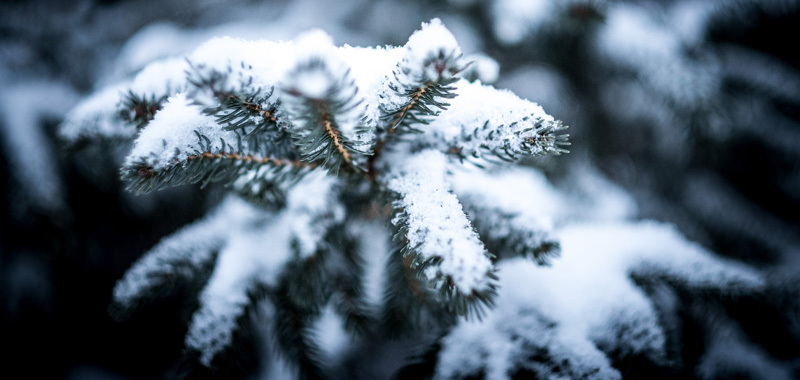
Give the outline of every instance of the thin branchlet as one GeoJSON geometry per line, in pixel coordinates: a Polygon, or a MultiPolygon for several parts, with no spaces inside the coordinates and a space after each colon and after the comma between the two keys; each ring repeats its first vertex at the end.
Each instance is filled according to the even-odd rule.
{"type": "Polygon", "coordinates": [[[121,170],[122,179],[130,181],[128,189],[140,192],[148,192],[166,187],[194,183],[200,183],[204,186],[212,182],[227,180],[231,181],[243,178],[244,182],[238,183],[240,188],[253,184],[270,183],[284,183],[288,186],[300,179],[303,175],[317,167],[317,163],[304,162],[293,158],[281,158],[269,156],[269,150],[274,147],[267,142],[251,139],[246,145],[240,137],[236,148],[222,140],[215,146],[208,137],[196,132],[198,139],[197,147],[183,158],[174,158],[168,165],[156,166],[144,157],[125,165],[121,170]]]}
{"type": "Polygon", "coordinates": [[[215,104],[208,104],[208,99],[201,101],[196,100],[192,103],[202,107],[204,113],[214,116],[217,122],[226,130],[235,130],[243,132],[245,138],[257,136],[262,136],[266,133],[274,133],[273,139],[278,139],[282,134],[280,126],[280,121],[276,115],[279,105],[275,95],[274,86],[267,89],[254,85],[253,74],[245,75],[251,71],[253,67],[242,65],[242,72],[238,72],[239,76],[238,86],[233,86],[229,84],[231,76],[235,75],[233,70],[230,66],[226,72],[207,68],[203,65],[194,65],[190,62],[190,68],[187,72],[187,81],[192,86],[190,93],[192,99],[207,98],[199,95],[204,93],[216,100],[215,104]]]}
{"type": "Polygon", "coordinates": [[[286,108],[291,126],[288,130],[303,161],[311,162],[322,161],[321,166],[331,169],[334,174],[338,174],[341,167],[345,167],[347,171],[363,171],[363,162],[357,158],[373,154],[369,149],[373,141],[361,141],[356,137],[363,134],[369,130],[361,123],[364,105],[355,82],[348,69],[343,69],[319,57],[314,56],[297,64],[287,75],[287,79],[283,87],[284,100],[282,104],[286,108]],[[325,90],[318,93],[316,89],[309,90],[306,86],[311,77],[315,81],[324,81],[325,90]],[[343,130],[351,131],[346,135],[343,130]]]}
{"type": "Polygon", "coordinates": [[[325,113],[323,116],[322,120],[325,131],[330,138],[334,146],[339,153],[342,157],[346,164],[352,165],[350,153],[342,143],[341,140],[341,132],[335,129],[332,124],[329,114],[325,113]]]}
{"type": "Polygon", "coordinates": [[[242,99],[234,95],[229,95],[229,99],[235,102],[241,102],[244,107],[265,118],[277,124],[277,119],[274,114],[273,110],[264,109],[261,105],[242,99]]]}
{"type": "Polygon", "coordinates": [[[304,168],[308,168],[312,169],[317,167],[318,165],[312,162],[310,163],[297,160],[289,160],[267,157],[259,157],[252,155],[243,155],[236,153],[224,153],[202,152],[201,153],[188,156],[186,159],[188,161],[204,159],[224,159],[231,160],[264,164],[272,164],[278,166],[304,168]]]}
{"type": "Polygon", "coordinates": [[[152,94],[149,96],[137,94],[130,89],[119,105],[118,115],[124,121],[135,125],[137,129],[141,129],[151,121],[162,107],[167,98],[166,94],[159,96],[152,94]]]}
{"type": "Polygon", "coordinates": [[[399,123],[403,121],[408,112],[414,108],[428,89],[434,84],[432,83],[428,83],[423,87],[419,88],[411,97],[411,99],[409,103],[397,111],[395,117],[390,124],[387,129],[387,134],[392,134],[399,123]]]}

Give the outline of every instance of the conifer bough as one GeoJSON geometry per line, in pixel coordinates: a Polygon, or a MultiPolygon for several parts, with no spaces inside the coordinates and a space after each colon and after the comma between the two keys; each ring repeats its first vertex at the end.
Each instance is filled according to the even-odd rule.
{"type": "Polygon", "coordinates": [[[344,319],[348,330],[357,334],[389,334],[398,320],[413,324],[430,313],[480,318],[486,307],[492,307],[497,285],[496,258],[486,247],[523,253],[542,265],[560,249],[541,224],[523,222],[508,210],[479,205],[473,215],[484,220],[470,220],[449,181],[460,166],[514,161],[521,157],[566,153],[566,128],[537,105],[505,91],[458,77],[468,65],[454,37],[437,18],[414,33],[404,47],[335,47],[328,36],[318,30],[305,33],[292,42],[246,41],[229,38],[212,39],[183,60],[157,62],[164,70],[144,70],[149,76],[136,78],[132,88],[157,89],[147,94],[131,90],[117,112],[121,125],[134,124],[141,130],[121,171],[131,190],[143,192],[184,184],[226,180],[233,193],[213,214],[163,241],[139,261],[118,284],[114,293],[115,311],[134,309],[146,293],[168,280],[167,272],[178,270],[181,278],[207,278],[185,342],[207,368],[232,343],[247,311],[257,306],[272,318],[267,330],[277,342],[276,349],[310,376],[322,369],[320,353],[309,334],[310,324],[330,307],[344,319]],[[369,225],[374,219],[388,220],[394,240],[381,255],[391,252],[384,297],[369,297],[364,254],[367,250],[353,227],[369,225]],[[480,235],[474,225],[495,232],[480,235]]]}

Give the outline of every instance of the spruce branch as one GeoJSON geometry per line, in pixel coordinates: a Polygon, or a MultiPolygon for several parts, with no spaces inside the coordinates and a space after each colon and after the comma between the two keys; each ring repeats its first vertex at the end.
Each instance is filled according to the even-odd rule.
{"type": "Polygon", "coordinates": [[[482,240],[490,251],[496,254],[498,261],[518,256],[528,257],[539,265],[549,265],[550,261],[560,255],[560,242],[552,234],[553,225],[552,216],[546,208],[559,209],[557,198],[548,197],[548,187],[543,188],[536,183],[546,186],[546,178],[535,170],[523,167],[488,170],[467,166],[451,172],[448,179],[474,224],[482,240]],[[514,192],[507,191],[515,188],[514,192]]]}
{"type": "Polygon", "coordinates": [[[439,298],[451,312],[469,317],[481,317],[484,306],[491,307],[493,298],[496,293],[496,278],[490,256],[466,216],[456,196],[451,193],[445,178],[447,159],[442,153],[429,149],[414,156],[403,168],[392,174],[387,184],[388,189],[396,194],[396,199],[392,204],[397,213],[391,222],[398,228],[395,238],[402,238],[405,244],[402,250],[403,256],[412,259],[411,267],[424,284],[438,292],[439,298]]]}
{"type": "Polygon", "coordinates": [[[203,113],[199,107],[190,103],[185,94],[180,94],[171,98],[157,116],[141,133],[134,148],[121,170],[122,179],[129,181],[129,189],[139,192],[147,192],[165,187],[199,182],[204,185],[212,181],[226,180],[231,181],[238,180],[239,188],[268,180],[281,186],[290,185],[307,172],[315,168],[316,164],[299,161],[293,148],[275,142],[271,136],[263,134],[246,138],[237,130],[229,131],[220,128],[213,117],[203,113]]]}
{"type": "Polygon", "coordinates": [[[148,64],[131,80],[113,84],[98,91],[84,99],[71,111],[66,116],[59,128],[59,137],[70,144],[84,143],[88,140],[94,140],[116,142],[127,142],[136,138],[137,133],[155,117],[170,96],[185,89],[184,75],[185,63],[183,59],[169,58],[148,64]]]}
{"type": "MultiPolygon", "coordinates": [[[[109,87],[88,97],[81,102],[66,115],[58,130],[59,138],[67,144],[70,150],[76,150],[84,145],[98,141],[121,142],[128,142],[133,140],[140,128],[139,121],[133,122],[123,122],[123,116],[133,119],[137,112],[132,111],[133,103],[121,109],[121,104],[125,102],[123,89],[119,87],[109,87]]],[[[141,109],[145,111],[151,107],[147,106],[141,109]]]]}
{"type": "Polygon", "coordinates": [[[295,181],[310,170],[314,169],[318,164],[245,153],[241,147],[235,148],[222,139],[219,145],[215,145],[206,137],[198,132],[197,137],[199,141],[191,154],[164,167],[155,168],[144,158],[125,165],[121,170],[122,179],[129,182],[127,189],[142,193],[170,186],[199,183],[204,186],[211,182],[222,181],[231,181],[241,178],[248,178],[238,184],[242,189],[248,184],[253,185],[258,181],[266,181],[274,183],[290,182],[295,181]]]}
{"type": "Polygon", "coordinates": [[[232,228],[251,223],[263,217],[262,213],[229,196],[218,207],[213,213],[165,238],[138,260],[125,274],[113,289],[112,316],[123,318],[129,314],[131,310],[149,298],[169,295],[173,288],[187,282],[198,284],[198,293],[201,284],[208,280],[218,253],[227,242],[232,228]]]}
{"type": "Polygon", "coordinates": [[[398,127],[403,132],[421,133],[421,130],[412,126],[418,124],[426,125],[430,123],[431,119],[439,114],[440,110],[445,110],[449,104],[439,99],[451,99],[456,97],[455,87],[449,85],[456,82],[456,78],[442,79],[439,83],[431,82],[427,82],[421,87],[402,90],[396,85],[389,83],[390,88],[407,101],[395,109],[384,109],[383,120],[389,121],[386,131],[387,134],[393,134],[398,127]]]}
{"type": "MultiPolygon", "coordinates": [[[[244,96],[229,95],[225,98],[225,102],[218,108],[214,108],[204,110],[216,116],[217,122],[227,130],[244,130],[246,137],[253,136],[268,130],[278,130],[278,120],[275,116],[277,112],[277,105],[265,105],[265,101],[256,99],[260,96],[260,89],[256,93],[244,96]],[[258,122],[254,121],[254,115],[261,118],[258,122]],[[248,132],[245,130],[249,127],[253,128],[248,132]]],[[[274,89],[270,89],[263,97],[268,98],[271,96],[274,89]]]]}
{"type": "MultiPolygon", "coordinates": [[[[493,154],[502,160],[511,161],[518,159],[520,155],[535,156],[541,156],[551,154],[557,155],[570,152],[563,147],[571,145],[568,139],[569,135],[557,133],[568,128],[560,121],[547,120],[535,115],[530,115],[506,125],[501,125],[494,127],[490,125],[491,121],[487,120],[482,127],[475,129],[472,134],[473,139],[485,138],[485,142],[481,144],[480,148],[493,154]],[[503,134],[508,132],[510,136],[503,134]]],[[[464,152],[464,148],[458,147],[460,153],[464,152]]],[[[474,151],[472,156],[476,157],[474,151]]]]}
{"type": "Polygon", "coordinates": [[[569,127],[547,114],[536,104],[519,98],[514,94],[477,83],[471,83],[463,80],[458,83],[460,96],[454,99],[450,108],[442,113],[437,119],[426,128],[426,135],[414,142],[421,148],[434,148],[462,159],[490,159],[494,157],[504,161],[513,161],[525,156],[557,155],[569,152],[565,147],[570,145],[567,134],[561,132],[569,127]]]}
{"type": "Polygon", "coordinates": [[[386,83],[386,87],[381,95],[382,120],[387,123],[384,129],[387,134],[392,134],[398,127],[401,132],[420,132],[413,124],[428,124],[433,117],[437,116],[440,110],[444,110],[449,104],[439,99],[451,99],[455,97],[454,89],[451,85],[457,80],[456,75],[465,69],[469,64],[462,59],[462,53],[452,34],[443,26],[440,20],[434,19],[428,24],[423,24],[422,29],[412,34],[404,48],[404,55],[392,73],[392,79],[386,83]]]}
{"type": "Polygon", "coordinates": [[[237,130],[242,132],[246,138],[271,132],[277,140],[283,135],[277,116],[279,104],[273,85],[267,89],[254,83],[252,67],[241,64],[241,69],[235,71],[229,66],[225,72],[199,64],[195,65],[189,62],[190,69],[186,71],[187,81],[191,86],[189,97],[193,100],[193,104],[203,107],[203,113],[214,116],[218,124],[226,130],[237,130]],[[238,75],[238,81],[230,77],[238,75]]]}
{"type": "Polygon", "coordinates": [[[491,156],[510,161],[521,156],[565,153],[566,135],[559,134],[564,127],[534,104],[488,86],[468,83],[455,77],[468,66],[452,34],[436,19],[413,34],[403,48],[367,49],[333,46],[328,36],[312,31],[293,43],[250,43],[242,40],[214,39],[193,54],[185,74],[186,91],[167,98],[142,130],[120,173],[132,191],[145,192],[175,185],[224,181],[249,205],[271,216],[250,226],[235,225],[216,247],[217,266],[201,296],[186,342],[188,349],[200,352],[199,363],[206,367],[229,358],[228,353],[250,310],[258,304],[271,309],[269,334],[280,354],[306,378],[324,378],[329,359],[315,334],[318,323],[327,323],[329,307],[342,317],[345,329],[359,338],[378,338],[371,333],[382,327],[388,336],[419,332],[421,326],[440,334],[457,323],[457,316],[481,319],[495,303],[499,281],[493,260],[474,225],[482,230],[486,244],[502,253],[512,249],[543,263],[558,249],[558,243],[528,225],[529,216],[490,207],[470,209],[476,220],[472,223],[452,188],[449,170],[461,159],[491,156]],[[364,288],[368,281],[360,247],[349,233],[349,222],[370,218],[388,218],[392,209],[396,243],[387,267],[389,280],[378,317],[364,288]],[[368,205],[386,201],[381,195],[389,194],[388,211],[367,216],[368,205]]]}
{"type": "Polygon", "coordinates": [[[422,28],[414,33],[403,48],[404,54],[392,72],[391,79],[387,81],[379,94],[379,102],[380,116],[378,122],[378,141],[373,148],[374,153],[369,159],[367,165],[368,178],[373,180],[377,177],[376,162],[383,148],[393,140],[393,136],[409,133],[422,133],[421,129],[416,126],[429,124],[442,110],[446,110],[449,105],[445,100],[457,97],[456,88],[451,85],[457,81],[457,75],[471,63],[464,61],[461,50],[452,34],[443,25],[439,19],[434,19],[429,23],[423,23],[422,28]]]}
{"type": "Polygon", "coordinates": [[[405,242],[395,241],[386,263],[387,278],[385,284],[383,305],[380,316],[380,322],[381,330],[384,336],[394,339],[433,329],[442,329],[454,323],[454,314],[449,313],[435,297],[434,293],[421,282],[412,266],[413,258],[404,254],[405,242]]]}
{"type": "Polygon", "coordinates": [[[327,167],[337,173],[342,165],[359,171],[363,170],[360,157],[372,154],[369,150],[370,141],[361,141],[361,137],[369,132],[366,127],[360,124],[363,113],[363,98],[359,96],[357,87],[350,74],[349,67],[334,67],[321,57],[314,56],[296,65],[288,75],[282,91],[286,95],[284,103],[292,124],[289,130],[303,161],[310,162],[322,160],[321,166],[327,167]]]}
{"type": "Polygon", "coordinates": [[[350,154],[347,149],[344,145],[341,140],[341,132],[334,128],[331,119],[331,115],[327,113],[323,113],[322,122],[325,132],[330,139],[333,145],[337,151],[341,154],[342,158],[347,165],[352,165],[350,154]]]}
{"type": "Polygon", "coordinates": [[[220,252],[214,272],[200,296],[200,307],[194,314],[186,339],[186,347],[200,352],[200,363],[208,367],[219,354],[229,349],[237,330],[242,328],[243,317],[254,302],[269,302],[273,298],[266,299],[262,296],[254,300],[252,296],[254,291],[271,293],[277,286],[277,274],[286,269],[293,260],[288,240],[289,235],[285,225],[292,217],[285,212],[274,213],[240,200],[241,209],[232,211],[245,214],[241,225],[228,222],[225,226],[231,226],[229,241],[220,252]],[[276,241],[268,247],[263,247],[263,236],[273,236],[276,241]],[[254,209],[261,218],[250,219],[245,216],[254,209]],[[254,246],[265,250],[254,250],[254,246]]]}
{"type": "MultiPolygon", "coordinates": [[[[274,308],[269,297],[270,291],[268,287],[262,284],[255,284],[252,289],[247,291],[247,300],[242,308],[241,314],[234,318],[233,324],[235,327],[229,333],[229,337],[222,338],[230,342],[221,347],[210,356],[206,347],[197,345],[191,346],[187,343],[187,348],[184,352],[178,371],[180,379],[195,379],[202,378],[219,379],[246,378],[260,368],[263,364],[263,358],[259,349],[264,345],[262,333],[264,329],[255,323],[259,322],[254,317],[274,308]]],[[[215,327],[210,326],[209,330],[213,331],[215,327]]],[[[212,341],[211,346],[218,342],[212,341]]],[[[215,321],[220,324],[224,321],[215,321]]]]}
{"type": "Polygon", "coordinates": [[[496,253],[498,258],[509,258],[517,255],[531,259],[539,265],[550,265],[552,259],[558,257],[561,251],[559,241],[551,237],[547,230],[540,227],[542,223],[519,212],[507,212],[483,206],[477,202],[470,202],[465,200],[465,206],[482,240],[491,251],[496,253]]]}
{"type": "Polygon", "coordinates": [[[120,119],[130,124],[135,125],[137,129],[141,129],[154,118],[155,114],[161,109],[168,96],[166,95],[156,96],[153,92],[149,96],[135,93],[129,89],[127,93],[123,98],[120,103],[118,112],[120,119]]]}

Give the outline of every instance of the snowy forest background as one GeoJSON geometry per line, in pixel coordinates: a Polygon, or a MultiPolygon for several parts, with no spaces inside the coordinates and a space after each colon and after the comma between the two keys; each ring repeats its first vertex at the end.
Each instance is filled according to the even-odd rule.
{"type": "MultiPolygon", "coordinates": [[[[121,324],[107,314],[113,287],[133,262],[162,238],[204,215],[222,198],[222,187],[183,186],[139,196],[125,190],[118,171],[130,146],[118,141],[65,143],[58,130],[69,111],[87,94],[129,77],[154,59],[185,54],[215,35],[287,40],[313,27],[324,29],[337,43],[356,46],[403,45],[419,24],[438,16],[455,35],[465,54],[477,57],[473,75],[542,105],[547,112],[570,126],[571,154],[532,161],[584,216],[595,220],[627,218],[672,222],[686,238],[723,257],[746,263],[767,281],[762,290],[742,296],[685,291],[673,284],[634,278],[656,306],[669,337],[668,353],[678,368],[670,372],[639,356],[607,352],[623,378],[731,378],[788,379],[800,377],[800,68],[795,40],[800,28],[800,2],[787,0],[695,1],[506,0],[370,1],[146,1],[38,1],[6,1],[0,4],[0,175],[2,198],[0,217],[0,342],[3,371],[11,376],[76,379],[174,378],[179,371],[188,317],[183,307],[187,295],[179,293],[148,306],[149,310],[121,324]]],[[[425,359],[396,373],[411,378],[427,371],[425,359]]],[[[404,364],[398,361],[372,363],[394,372],[404,364]]]]}

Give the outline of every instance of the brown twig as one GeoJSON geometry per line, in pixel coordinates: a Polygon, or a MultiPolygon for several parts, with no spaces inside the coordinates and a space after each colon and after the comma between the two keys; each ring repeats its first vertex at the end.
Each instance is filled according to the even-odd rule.
{"type": "Polygon", "coordinates": [[[333,143],[337,150],[342,156],[345,162],[349,165],[351,164],[350,154],[347,150],[342,144],[340,140],[339,136],[341,132],[333,128],[330,118],[329,114],[325,113],[323,116],[323,125],[327,134],[332,139],[333,143]]]}
{"type": "Polygon", "coordinates": [[[242,155],[234,153],[218,153],[204,152],[200,154],[188,156],[186,161],[190,161],[198,159],[223,159],[238,160],[248,162],[253,162],[266,164],[269,163],[280,166],[306,167],[313,168],[318,165],[315,163],[309,163],[296,160],[285,160],[274,158],[262,157],[258,157],[251,155],[242,155]]]}
{"type": "Polygon", "coordinates": [[[273,122],[278,122],[273,112],[263,109],[260,105],[249,102],[238,97],[239,96],[231,95],[230,94],[229,99],[234,100],[241,102],[244,106],[246,108],[257,113],[263,117],[272,121],[273,122]]]}
{"type": "Polygon", "coordinates": [[[434,84],[429,83],[424,86],[418,89],[418,91],[412,96],[412,100],[398,112],[398,114],[389,126],[387,133],[392,134],[394,129],[399,122],[404,118],[406,114],[419,100],[424,93],[434,84]]]}
{"type": "Polygon", "coordinates": [[[429,83],[420,88],[411,96],[411,100],[408,104],[398,111],[398,114],[389,125],[384,139],[380,140],[375,144],[372,155],[368,158],[367,167],[367,177],[370,181],[374,181],[377,177],[377,173],[375,168],[375,164],[387,140],[392,136],[397,125],[405,116],[407,112],[411,110],[429,88],[434,84],[429,83]]]}

